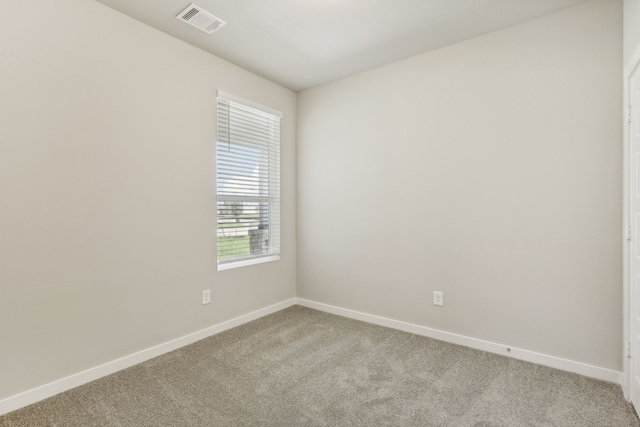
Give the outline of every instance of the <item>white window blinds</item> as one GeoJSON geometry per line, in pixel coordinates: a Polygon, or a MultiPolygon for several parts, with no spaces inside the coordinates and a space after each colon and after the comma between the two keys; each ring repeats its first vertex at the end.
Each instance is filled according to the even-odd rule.
{"type": "Polygon", "coordinates": [[[231,100],[232,96],[219,93],[217,103],[216,185],[217,191],[217,231],[218,263],[219,267],[242,261],[261,261],[278,256],[280,249],[280,123],[281,115],[272,114],[267,108],[261,109],[231,100]]]}

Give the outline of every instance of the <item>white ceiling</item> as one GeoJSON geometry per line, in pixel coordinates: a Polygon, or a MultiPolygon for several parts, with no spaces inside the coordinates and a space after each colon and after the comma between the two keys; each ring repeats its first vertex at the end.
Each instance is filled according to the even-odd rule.
{"type": "Polygon", "coordinates": [[[228,23],[217,32],[210,35],[174,18],[190,4],[191,0],[96,0],[133,18],[295,91],[306,89],[316,85],[380,66],[545,15],[590,0],[194,0],[195,4],[210,12],[228,23]]]}

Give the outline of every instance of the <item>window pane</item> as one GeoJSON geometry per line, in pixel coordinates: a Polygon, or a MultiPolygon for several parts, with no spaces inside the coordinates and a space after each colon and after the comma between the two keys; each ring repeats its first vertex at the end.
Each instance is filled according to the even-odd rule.
{"type": "Polygon", "coordinates": [[[227,258],[242,257],[263,253],[269,250],[271,207],[271,202],[218,201],[218,258],[222,260],[227,258]]]}

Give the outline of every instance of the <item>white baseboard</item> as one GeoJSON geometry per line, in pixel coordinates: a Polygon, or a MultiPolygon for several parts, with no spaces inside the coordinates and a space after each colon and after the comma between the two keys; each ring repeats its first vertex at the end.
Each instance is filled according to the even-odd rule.
{"type": "Polygon", "coordinates": [[[436,339],[447,342],[502,355],[570,372],[605,381],[621,384],[623,373],[613,370],[523,349],[473,338],[405,322],[360,312],[299,298],[297,298],[297,304],[310,308],[349,318],[366,322],[436,339]]]}
{"type": "Polygon", "coordinates": [[[571,372],[602,380],[621,384],[623,377],[621,372],[544,354],[447,332],[409,323],[298,298],[293,298],[281,302],[235,318],[184,336],[126,356],[1,400],[0,401],[0,415],[10,412],[132,366],[251,321],[287,308],[296,304],[345,317],[370,323],[473,348],[571,372]]]}
{"type": "Polygon", "coordinates": [[[0,415],[10,412],[52,396],[111,374],[198,341],[259,318],[276,312],[296,304],[296,297],[281,302],[212,326],[167,342],[154,346],[89,369],[4,399],[0,400],[0,415]]]}

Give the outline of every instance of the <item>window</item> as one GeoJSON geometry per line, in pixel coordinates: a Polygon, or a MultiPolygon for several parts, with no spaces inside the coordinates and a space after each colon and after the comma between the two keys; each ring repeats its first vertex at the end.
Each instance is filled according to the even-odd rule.
{"type": "Polygon", "coordinates": [[[279,259],[280,245],[280,172],[279,167],[280,125],[281,113],[259,105],[219,91],[217,105],[216,179],[217,199],[217,250],[218,270],[279,259]]]}

